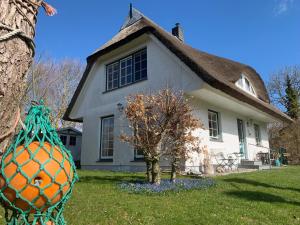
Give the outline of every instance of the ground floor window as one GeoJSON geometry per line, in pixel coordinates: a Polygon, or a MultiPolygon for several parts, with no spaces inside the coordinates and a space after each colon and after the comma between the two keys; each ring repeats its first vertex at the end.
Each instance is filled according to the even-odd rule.
{"type": "Polygon", "coordinates": [[[70,136],[69,145],[71,146],[75,146],[76,144],[76,136],[70,136]]]}
{"type": "Polygon", "coordinates": [[[100,155],[101,159],[112,159],[113,157],[113,153],[114,135],[114,117],[112,116],[108,117],[106,117],[101,119],[101,146],[100,155]]]}
{"type": "Polygon", "coordinates": [[[220,125],[219,117],[219,113],[211,110],[208,110],[208,117],[209,129],[209,133],[210,139],[215,140],[217,140],[221,138],[220,125]]]}
{"type": "Polygon", "coordinates": [[[134,151],[134,155],[135,159],[139,159],[144,158],[143,150],[141,149],[135,149],[134,151]]]}
{"type": "Polygon", "coordinates": [[[260,129],[259,125],[255,124],[254,123],[254,127],[255,135],[256,145],[261,145],[261,136],[260,129]]]}
{"type": "Polygon", "coordinates": [[[66,145],[67,141],[67,136],[65,135],[60,135],[60,139],[61,139],[63,145],[66,145]]]}

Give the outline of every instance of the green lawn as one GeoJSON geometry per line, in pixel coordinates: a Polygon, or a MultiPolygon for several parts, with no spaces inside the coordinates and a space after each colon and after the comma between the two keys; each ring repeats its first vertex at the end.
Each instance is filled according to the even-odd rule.
{"type": "Polygon", "coordinates": [[[81,179],[76,186],[71,200],[66,207],[65,216],[69,225],[113,225],[140,224],[144,225],[151,224],[157,225],[162,224],[176,225],[225,224],[235,225],[242,224],[264,224],[280,225],[295,224],[300,224],[300,167],[289,167],[268,171],[261,171],[249,173],[234,174],[215,178],[217,185],[207,190],[200,190],[186,191],[178,193],[170,193],[163,195],[150,195],[125,193],[118,188],[117,183],[127,180],[133,180],[142,178],[144,174],[106,172],[100,171],[78,171],[81,179]]]}

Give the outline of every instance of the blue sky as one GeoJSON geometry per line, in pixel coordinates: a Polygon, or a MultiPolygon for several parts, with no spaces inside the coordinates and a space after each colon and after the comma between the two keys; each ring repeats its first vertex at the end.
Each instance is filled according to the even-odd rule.
{"type": "Polygon", "coordinates": [[[85,62],[85,58],[101,45],[107,41],[117,33],[128,13],[128,6],[131,1],[133,6],[164,28],[170,31],[176,22],[180,22],[184,29],[186,43],[201,50],[238,61],[252,66],[259,72],[266,82],[271,73],[285,66],[300,64],[300,0],[192,0],[131,0],[89,0],[85,1],[57,0],[47,0],[59,11],[55,17],[47,17],[41,10],[37,27],[36,43],[37,47],[37,54],[45,53],[57,59],[68,58],[76,58],[85,62]]]}

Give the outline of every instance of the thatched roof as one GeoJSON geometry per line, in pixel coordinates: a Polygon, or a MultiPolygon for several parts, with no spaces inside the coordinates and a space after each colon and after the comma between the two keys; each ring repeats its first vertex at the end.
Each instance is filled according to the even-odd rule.
{"type": "Polygon", "coordinates": [[[241,101],[245,102],[283,121],[290,121],[290,118],[279,110],[270,104],[269,98],[264,83],[258,73],[251,67],[234,61],[207,53],[196,49],[184,43],[170,33],[160,27],[135,9],[135,14],[133,18],[129,19],[128,18],[118,34],[102,46],[95,52],[87,58],[88,65],[81,81],[63,118],[70,121],[69,115],[93,64],[99,57],[125,44],[146,33],[150,33],[159,39],[162,43],[203,80],[213,87],[226,93],[241,101]],[[241,74],[245,74],[254,87],[258,98],[255,97],[245,92],[236,86],[235,83],[241,76],[241,74]]]}

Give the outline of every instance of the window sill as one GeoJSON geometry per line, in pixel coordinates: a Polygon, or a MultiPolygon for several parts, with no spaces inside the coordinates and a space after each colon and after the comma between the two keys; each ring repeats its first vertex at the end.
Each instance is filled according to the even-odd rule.
{"type": "Polygon", "coordinates": [[[145,162],[144,158],[136,158],[133,160],[129,162],[145,162]]]}
{"type": "Polygon", "coordinates": [[[101,93],[103,94],[108,93],[113,91],[118,90],[122,88],[130,86],[135,84],[138,83],[148,80],[149,79],[145,78],[143,79],[142,79],[138,81],[136,81],[132,83],[121,86],[120,87],[109,90],[107,90],[101,93]]]}
{"type": "Polygon", "coordinates": [[[224,142],[223,139],[218,139],[210,138],[209,140],[213,142],[224,142]]]}
{"type": "Polygon", "coordinates": [[[113,162],[113,159],[100,159],[95,162],[113,162]]]}

